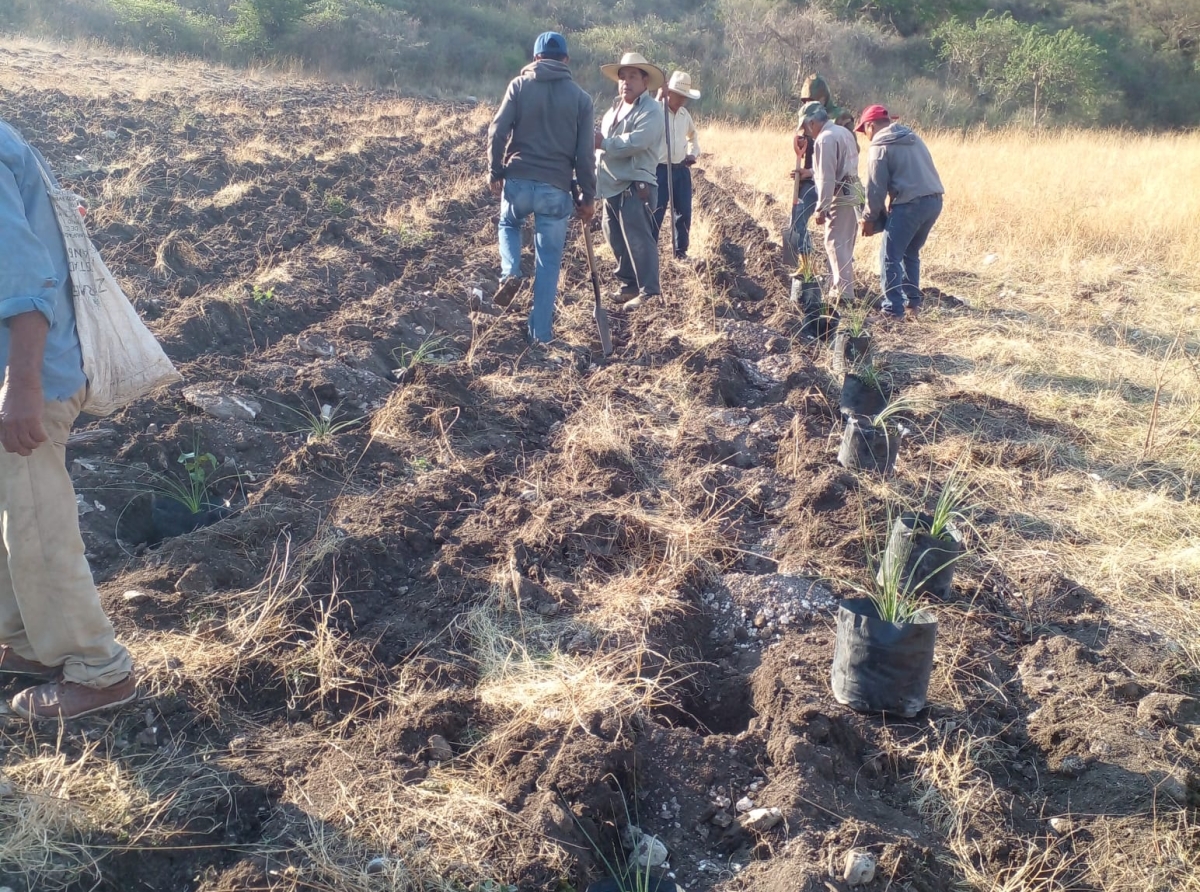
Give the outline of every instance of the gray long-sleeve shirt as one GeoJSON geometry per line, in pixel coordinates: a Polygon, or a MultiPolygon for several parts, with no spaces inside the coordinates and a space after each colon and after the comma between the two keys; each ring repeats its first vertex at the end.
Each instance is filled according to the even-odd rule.
{"type": "Polygon", "coordinates": [[[910,128],[900,124],[892,124],[874,134],[869,150],[867,196],[864,219],[877,221],[889,195],[893,205],[904,204],[929,195],[945,193],[927,146],[910,128]]]}
{"type": "Polygon", "coordinates": [[[527,66],[510,84],[489,129],[488,139],[490,175],[493,180],[510,178],[534,180],[570,192],[573,177],[578,180],[585,201],[593,200],[596,193],[596,175],[594,155],[594,109],[591,97],[574,82],[568,65],[554,60],[541,59],[527,66]]]}
{"type": "Polygon", "coordinates": [[[604,138],[597,153],[598,165],[597,194],[602,198],[613,198],[637,182],[656,184],[659,156],[665,141],[666,124],[662,105],[646,91],[630,107],[623,102],[615,104],[604,116],[601,129],[604,138]]]}

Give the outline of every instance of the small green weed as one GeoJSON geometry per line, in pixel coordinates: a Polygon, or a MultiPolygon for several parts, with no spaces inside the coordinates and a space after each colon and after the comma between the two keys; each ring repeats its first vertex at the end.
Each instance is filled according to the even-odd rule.
{"type": "Polygon", "coordinates": [[[404,370],[413,369],[423,364],[444,364],[450,362],[453,357],[451,349],[445,346],[448,339],[444,336],[429,335],[415,350],[402,346],[392,351],[392,357],[396,361],[398,369],[404,370]]]}
{"type": "Polygon", "coordinates": [[[351,208],[349,202],[342,197],[335,194],[326,192],[324,196],[323,201],[325,208],[331,213],[339,217],[347,215],[351,208]]]}
{"type": "Polygon", "coordinates": [[[272,302],[275,298],[275,292],[273,288],[264,289],[257,285],[252,287],[251,298],[256,304],[261,305],[272,302]]]}

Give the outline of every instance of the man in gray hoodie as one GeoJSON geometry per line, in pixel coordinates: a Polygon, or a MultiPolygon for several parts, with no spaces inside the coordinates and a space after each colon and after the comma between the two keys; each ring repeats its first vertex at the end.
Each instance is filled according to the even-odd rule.
{"type": "Polygon", "coordinates": [[[883,232],[882,256],[883,314],[902,319],[906,306],[910,316],[915,317],[920,311],[922,300],[920,288],[920,253],[934,224],[942,211],[944,189],[926,144],[910,129],[893,121],[884,106],[874,105],[863,111],[857,130],[866,134],[870,140],[866,204],[862,226],[864,237],[883,232]]]}
{"type": "Polygon", "coordinates": [[[521,228],[531,213],[535,222],[535,277],[528,335],[533,344],[546,344],[552,340],[552,325],[567,226],[573,208],[572,181],[577,179],[582,197],[576,211],[586,226],[595,216],[596,172],[593,145],[593,101],[572,79],[565,37],[555,32],[545,32],[535,40],[534,60],[511,82],[489,130],[489,184],[493,194],[501,198],[499,233],[502,279],[493,301],[502,308],[510,303],[523,283],[520,270],[521,228]]]}

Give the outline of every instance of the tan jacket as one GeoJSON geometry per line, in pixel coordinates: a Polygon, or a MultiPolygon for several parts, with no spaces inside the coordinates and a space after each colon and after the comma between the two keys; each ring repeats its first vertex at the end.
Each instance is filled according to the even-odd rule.
{"type": "Polygon", "coordinates": [[[817,213],[827,213],[835,206],[861,206],[864,199],[864,190],[858,176],[859,157],[858,146],[853,134],[847,129],[830,121],[825,124],[814,143],[813,167],[814,179],[817,190],[817,213]]]}

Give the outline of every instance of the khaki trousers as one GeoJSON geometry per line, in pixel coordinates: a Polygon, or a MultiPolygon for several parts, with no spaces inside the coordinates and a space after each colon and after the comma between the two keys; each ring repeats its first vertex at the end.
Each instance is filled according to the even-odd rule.
{"type": "Polygon", "coordinates": [[[113,627],[103,611],[85,555],[79,526],[77,501],[64,459],[70,428],[79,413],[85,391],[64,402],[47,402],[43,424],[49,439],[26,457],[0,451],[0,643],[10,645],[19,656],[53,667],[62,667],[64,680],[100,689],[124,680],[133,669],[129,652],[116,641],[113,627]]]}
{"type": "Polygon", "coordinates": [[[858,217],[853,206],[840,206],[834,205],[831,209],[826,220],[824,230],[824,240],[832,275],[832,292],[838,296],[843,307],[851,306],[854,296],[853,255],[859,229],[858,217]]]}

